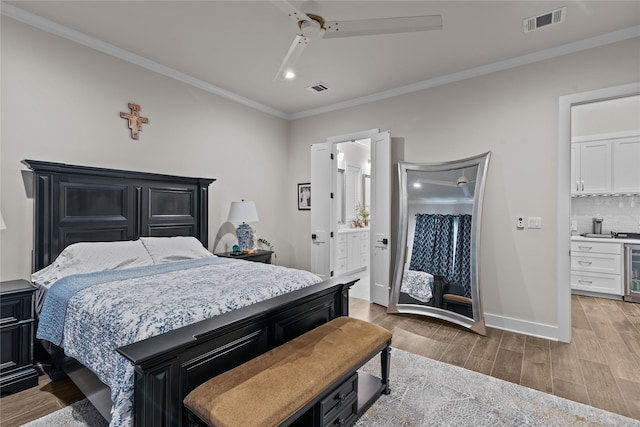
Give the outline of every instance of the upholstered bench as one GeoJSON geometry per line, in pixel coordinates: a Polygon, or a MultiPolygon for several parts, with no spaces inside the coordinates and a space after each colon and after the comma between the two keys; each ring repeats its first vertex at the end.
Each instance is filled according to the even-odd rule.
{"type": "Polygon", "coordinates": [[[391,333],[382,327],[360,320],[348,317],[339,317],[237,367],[205,382],[188,394],[184,401],[185,407],[201,421],[212,427],[251,426],[262,427],[292,424],[298,419],[304,425],[322,426],[327,425],[351,425],[382,393],[389,394],[388,380],[391,333]],[[380,352],[381,356],[381,378],[355,371],[380,352]]]}

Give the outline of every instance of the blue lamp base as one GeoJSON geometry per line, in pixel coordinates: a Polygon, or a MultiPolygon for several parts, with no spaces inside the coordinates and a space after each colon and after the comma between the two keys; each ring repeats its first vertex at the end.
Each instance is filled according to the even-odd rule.
{"type": "Polygon", "coordinates": [[[242,223],[237,227],[236,233],[238,240],[239,248],[241,251],[250,249],[251,239],[253,234],[253,230],[247,223],[242,223]]]}

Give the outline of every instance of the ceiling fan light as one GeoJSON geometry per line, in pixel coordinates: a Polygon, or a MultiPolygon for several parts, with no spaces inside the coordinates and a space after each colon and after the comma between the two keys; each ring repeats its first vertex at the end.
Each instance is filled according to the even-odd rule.
{"type": "Polygon", "coordinates": [[[310,38],[315,38],[321,35],[322,29],[321,23],[313,19],[309,20],[300,21],[300,24],[299,24],[302,36],[310,38]]]}

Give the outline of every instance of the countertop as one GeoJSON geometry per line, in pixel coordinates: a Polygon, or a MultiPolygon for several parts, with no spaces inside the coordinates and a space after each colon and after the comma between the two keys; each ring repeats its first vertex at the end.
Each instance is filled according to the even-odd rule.
{"type": "Polygon", "coordinates": [[[594,238],[579,236],[571,236],[571,241],[580,241],[597,242],[617,244],[640,244],[640,239],[624,239],[602,238],[594,238]]]}
{"type": "Polygon", "coordinates": [[[338,233],[347,233],[358,232],[367,231],[367,232],[371,229],[368,227],[358,228],[354,228],[348,227],[350,228],[340,228],[338,229],[338,233]]]}

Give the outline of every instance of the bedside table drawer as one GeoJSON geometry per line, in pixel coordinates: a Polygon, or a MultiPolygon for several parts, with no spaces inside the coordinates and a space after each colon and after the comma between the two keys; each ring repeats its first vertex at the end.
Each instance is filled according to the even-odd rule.
{"type": "Polygon", "coordinates": [[[32,296],[30,292],[28,295],[4,296],[0,302],[0,326],[7,325],[30,319],[33,317],[31,312],[32,308],[32,296]]]}
{"type": "Polygon", "coordinates": [[[36,289],[31,283],[25,280],[0,281],[0,392],[3,396],[8,393],[16,393],[31,387],[38,386],[38,373],[33,366],[34,336],[35,332],[34,293],[36,289]]]}
{"type": "Polygon", "coordinates": [[[15,369],[19,369],[31,363],[31,345],[32,323],[3,327],[0,331],[1,346],[0,351],[0,372],[5,373],[15,369]]]}

